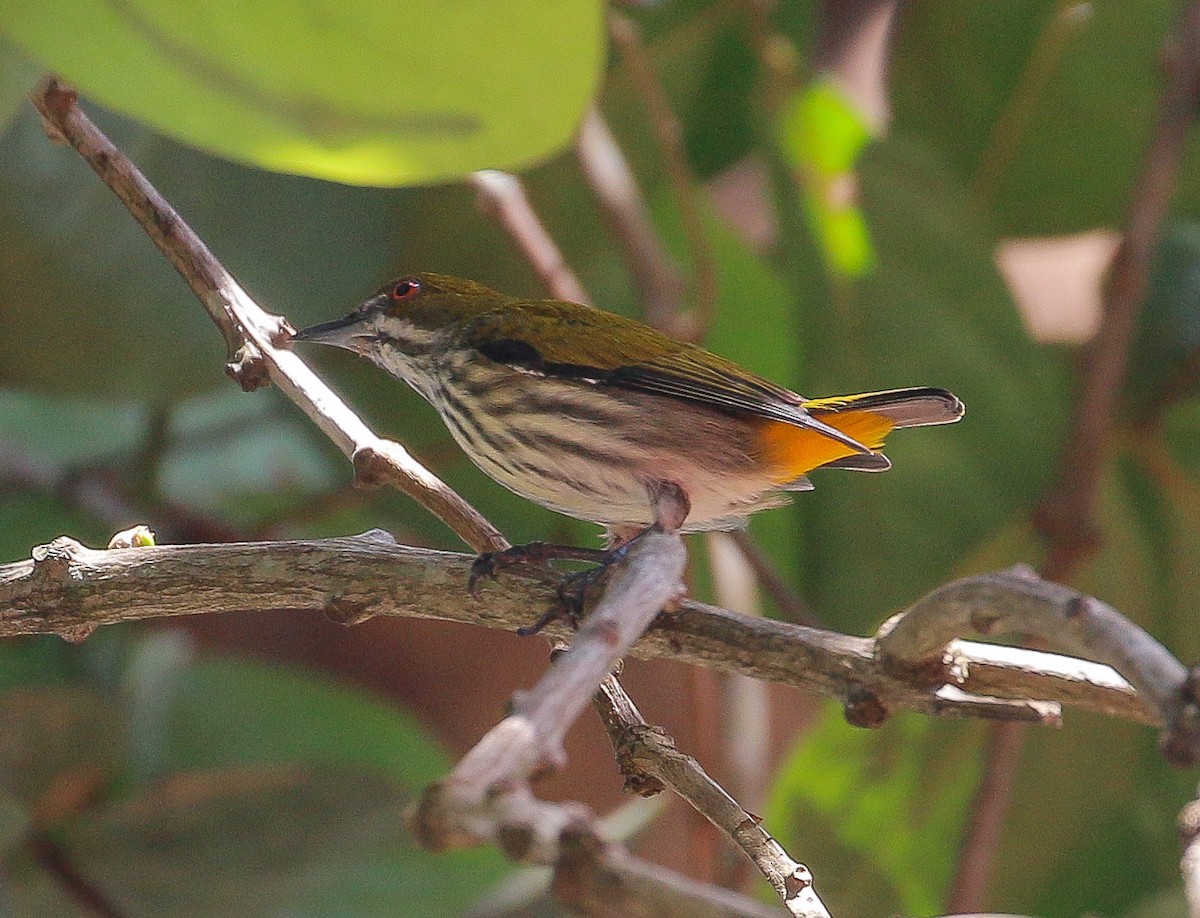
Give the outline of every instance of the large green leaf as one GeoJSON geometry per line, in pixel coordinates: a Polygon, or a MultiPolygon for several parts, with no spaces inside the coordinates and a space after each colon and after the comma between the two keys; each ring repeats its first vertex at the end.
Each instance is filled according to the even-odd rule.
{"type": "Polygon", "coordinates": [[[908,715],[897,717],[875,732],[848,726],[839,710],[831,707],[815,727],[807,732],[780,771],[766,808],[765,821],[793,856],[814,870],[823,899],[838,916],[874,916],[901,909],[906,914],[937,914],[956,860],[956,847],[965,808],[974,788],[981,728],[908,715]]]}
{"type": "Polygon", "coordinates": [[[395,185],[454,178],[479,168],[516,168],[545,156],[568,140],[596,87],[604,55],[603,6],[598,0],[538,0],[518,6],[490,0],[448,4],[433,0],[300,0],[269,0],[172,3],[161,0],[68,0],[48,6],[29,0],[11,0],[0,17],[0,30],[23,50],[97,100],[198,148],[263,168],[358,184],[395,185]]]}
{"type": "Polygon", "coordinates": [[[796,500],[806,524],[801,554],[810,598],[844,626],[869,628],[946,577],[957,562],[1018,511],[1032,506],[1047,480],[1065,423],[1067,374],[1058,353],[1031,343],[992,261],[993,240],[946,169],[923,147],[896,138],[870,147],[862,161],[862,198],[877,253],[874,271],[841,289],[837,299],[809,319],[802,331],[811,357],[804,394],[818,396],[912,385],[945,386],[966,404],[966,416],[959,425],[897,431],[886,445],[895,467],[883,476],[821,471],[812,476],[817,490],[796,500]]]}
{"type": "Polygon", "coordinates": [[[37,66],[9,43],[0,38],[0,133],[4,130],[9,121],[26,101],[28,95],[35,86],[39,75],[37,66]]]}
{"type": "Polygon", "coordinates": [[[446,756],[411,718],[385,707],[370,697],[326,679],[296,670],[228,659],[213,659],[187,665],[178,675],[173,689],[174,703],[161,713],[164,718],[160,731],[162,768],[170,770],[256,764],[315,763],[374,768],[416,788],[441,776],[450,766],[446,756]]]}
{"type": "Polygon", "coordinates": [[[456,915],[505,869],[496,852],[478,851],[439,856],[418,849],[405,834],[403,812],[416,788],[444,774],[449,760],[421,728],[406,716],[328,679],[284,669],[228,660],[195,661],[178,633],[160,632],[125,648],[127,659],[119,692],[97,692],[90,686],[20,688],[0,694],[0,849],[12,914],[71,914],[45,904],[58,901],[54,872],[25,844],[31,813],[41,814],[37,830],[49,833],[81,874],[125,915],[456,915]]]}
{"type": "MultiPolygon", "coordinates": [[[[1137,333],[1132,347],[1125,394],[1135,416],[1154,409],[1153,404],[1165,390],[1179,389],[1181,380],[1189,378],[1188,362],[1200,347],[1200,223],[1193,221],[1174,221],[1164,226],[1146,296],[1138,320],[1137,333]]],[[[1170,396],[1177,399],[1185,395],[1187,391],[1171,391],[1170,396]]],[[[1195,379],[1190,380],[1192,392],[1196,387],[1195,379]]]]}
{"type": "MultiPolygon", "coordinates": [[[[992,206],[1005,235],[1039,235],[1120,225],[1141,151],[1149,134],[1160,83],[1159,51],[1178,4],[1169,0],[1130,3],[1120,0],[1079,3],[1057,0],[1017,0],[1000,4],[979,0],[951,3],[921,2],[905,5],[894,53],[891,83],[899,131],[919,134],[948,156],[962,181],[973,183],[992,206]]],[[[1191,166],[1182,170],[1186,199],[1194,204],[1200,189],[1191,166]]]]}
{"type": "MultiPolygon", "coordinates": [[[[228,384],[222,371],[225,351],[218,333],[198,302],[124,208],[74,152],[48,142],[35,111],[29,106],[0,137],[0,230],[0,318],[0,385],[109,398],[167,400],[177,395],[228,384]]],[[[412,192],[363,189],[249,169],[199,153],[103,112],[93,112],[106,131],[150,178],[232,272],[270,308],[304,321],[351,302],[373,283],[398,234],[398,212],[412,192]]]]}
{"type": "Polygon", "coordinates": [[[451,915],[470,902],[478,878],[455,875],[430,855],[415,851],[404,836],[403,813],[410,797],[394,783],[356,771],[261,766],[236,769],[181,773],[130,798],[82,817],[64,833],[62,844],[75,867],[125,914],[166,916],[273,915],[348,916],[451,915]]]}

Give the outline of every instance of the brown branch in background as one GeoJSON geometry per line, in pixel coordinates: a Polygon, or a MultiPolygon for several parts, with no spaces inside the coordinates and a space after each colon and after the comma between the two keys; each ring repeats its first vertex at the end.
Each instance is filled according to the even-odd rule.
{"type": "MultiPolygon", "coordinates": [[[[1129,349],[1144,298],[1162,223],[1174,193],[1187,139],[1200,99],[1200,2],[1189,0],[1164,40],[1165,85],[1131,196],[1121,242],[1113,262],[1105,293],[1100,329],[1084,351],[1079,369],[1071,422],[1054,487],[1043,497],[1032,518],[1048,547],[1040,572],[1049,579],[1062,580],[1099,547],[1100,530],[1096,518],[1097,490],[1109,453],[1119,392],[1126,373],[1129,349]]],[[[962,855],[948,904],[949,909],[968,912],[983,909],[1021,752],[1023,733],[1016,725],[996,725],[962,848],[962,855]]],[[[1070,35],[1064,31],[1078,11],[1060,4],[1056,12],[1056,39],[1039,42],[1047,59],[1058,53],[1058,45],[1070,35]]],[[[979,186],[985,190],[997,181],[982,173],[979,186]]],[[[1038,88],[1039,74],[1029,76],[1031,92],[1038,88]]]]}
{"type": "Polygon", "coordinates": [[[886,75],[889,59],[889,43],[901,0],[863,0],[850,4],[834,0],[822,0],[820,7],[821,24],[813,53],[813,68],[834,79],[876,136],[883,134],[891,116],[886,75]]]}
{"type": "Polygon", "coordinates": [[[628,162],[599,111],[593,108],[586,113],[577,136],[575,148],[580,167],[601,211],[621,248],[633,279],[636,298],[648,323],[668,333],[677,330],[685,285],[682,275],[662,243],[628,162]]]}
{"type": "Polygon", "coordinates": [[[726,534],[737,546],[746,560],[753,569],[761,585],[781,612],[785,614],[790,622],[817,627],[810,607],[791,587],[783,578],[764,551],[745,530],[736,530],[726,534]]]}
{"type": "Polygon", "coordinates": [[[955,872],[947,893],[946,909],[951,914],[984,907],[981,903],[985,900],[998,853],[1017,778],[1019,764],[1025,745],[1025,731],[1015,724],[994,724],[989,731],[983,755],[984,771],[968,810],[965,836],[961,843],[955,872]]]}
{"type": "Polygon", "coordinates": [[[502,535],[472,507],[412,457],[400,444],[377,437],[296,355],[276,345],[286,337],[286,321],[262,311],[139,170],[121,153],[78,107],[76,93],[51,78],[31,98],[52,132],[68,141],[119,198],[200,299],[224,336],[232,359],[226,370],[248,391],[272,381],[353,461],[357,483],[370,484],[391,483],[449,525],[471,547],[480,551],[503,549],[509,545],[502,535]]]}
{"type": "Polygon", "coordinates": [[[590,305],[592,301],[581,283],[569,266],[556,243],[546,230],[529,201],[522,184],[516,176],[500,171],[486,170],[473,173],[470,178],[471,185],[476,192],[479,207],[502,226],[538,275],[545,288],[557,299],[590,305]]]}
{"type": "Polygon", "coordinates": [[[805,866],[793,860],[778,842],[763,828],[760,820],[749,813],[715,781],[709,776],[694,758],[678,751],[672,738],[660,728],[649,725],[611,677],[602,683],[593,701],[613,744],[626,788],[636,793],[656,793],[664,785],[669,786],[726,836],[760,871],[771,884],[790,914],[802,918],[829,918],[829,914],[813,888],[812,875],[805,866]]]}
{"type": "Polygon", "coordinates": [[[1105,294],[1104,311],[1099,331],[1084,351],[1079,371],[1071,425],[1055,485],[1043,499],[1035,514],[1035,523],[1048,544],[1048,554],[1042,569],[1045,576],[1056,580],[1097,549],[1100,531],[1095,520],[1096,492],[1109,449],[1119,391],[1125,377],[1129,347],[1145,295],[1161,225],[1174,194],[1190,128],[1200,102],[1200,2],[1187,2],[1176,25],[1170,29],[1163,52],[1166,80],[1156,118],[1133,189],[1122,240],[1115,257],[1105,294]]]}
{"type": "Polygon", "coordinates": [[[687,162],[681,124],[672,110],[652,59],[642,42],[639,29],[633,21],[613,10],[609,18],[610,36],[645,105],[680,215],[684,239],[691,263],[694,310],[686,327],[677,309],[674,321],[678,327],[669,330],[678,337],[693,341],[702,340],[715,314],[718,290],[715,259],[708,238],[699,190],[687,162]]]}
{"type": "Polygon", "coordinates": [[[102,891],[79,871],[61,845],[49,834],[39,830],[27,842],[28,850],[39,866],[49,874],[61,886],[83,916],[94,918],[123,918],[122,913],[102,891]]]}

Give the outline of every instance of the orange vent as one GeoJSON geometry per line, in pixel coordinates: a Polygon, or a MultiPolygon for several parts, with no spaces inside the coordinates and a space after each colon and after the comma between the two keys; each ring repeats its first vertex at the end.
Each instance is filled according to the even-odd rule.
{"type": "MultiPolygon", "coordinates": [[[[854,454],[852,449],[815,431],[782,422],[768,421],[761,432],[762,454],[767,464],[776,470],[780,484],[791,481],[827,463],[854,454]]],[[[813,412],[814,417],[844,433],[871,449],[881,448],[887,434],[893,429],[894,423],[891,419],[869,411],[844,411],[835,413],[827,412],[813,412]]]]}

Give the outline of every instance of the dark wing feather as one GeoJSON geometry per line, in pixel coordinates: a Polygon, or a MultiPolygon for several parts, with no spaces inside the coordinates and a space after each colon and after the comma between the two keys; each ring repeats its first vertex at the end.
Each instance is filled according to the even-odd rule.
{"type": "Polygon", "coordinates": [[[812,416],[804,407],[804,398],[703,349],[671,339],[642,324],[587,307],[553,302],[534,302],[479,317],[465,330],[465,341],[489,359],[521,370],[551,377],[574,379],[693,402],[724,411],[741,412],[818,431],[861,453],[871,453],[868,448],[812,416]]]}

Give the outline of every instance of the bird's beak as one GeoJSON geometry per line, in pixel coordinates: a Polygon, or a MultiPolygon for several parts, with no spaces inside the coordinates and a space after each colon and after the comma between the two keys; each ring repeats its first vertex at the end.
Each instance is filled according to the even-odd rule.
{"type": "Polygon", "coordinates": [[[363,353],[375,335],[361,313],[355,312],[343,318],[308,327],[297,332],[294,336],[293,341],[311,342],[341,348],[359,353],[363,353]]]}

